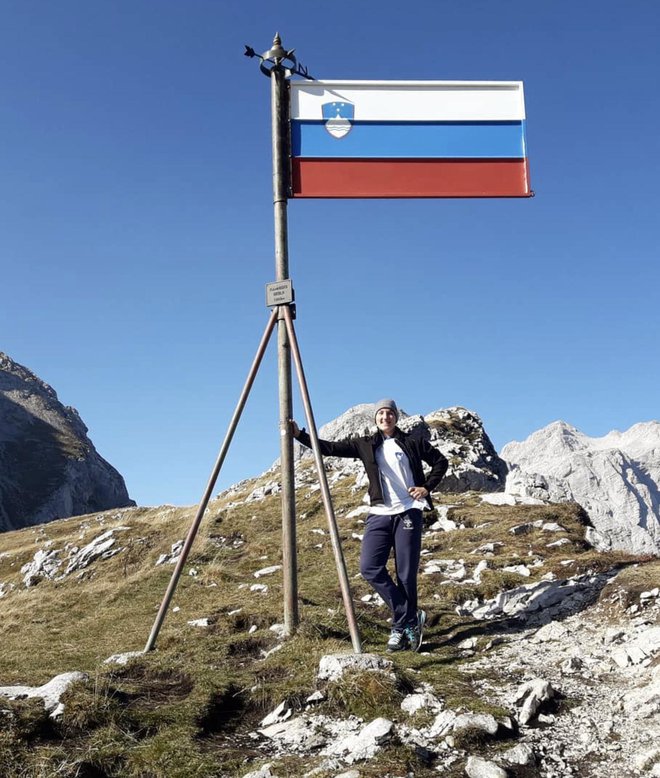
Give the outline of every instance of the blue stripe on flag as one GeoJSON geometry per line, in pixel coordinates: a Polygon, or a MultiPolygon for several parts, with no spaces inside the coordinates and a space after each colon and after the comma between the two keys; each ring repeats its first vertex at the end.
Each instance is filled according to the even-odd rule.
{"type": "Polygon", "coordinates": [[[525,121],[487,122],[353,122],[350,131],[342,138],[335,138],[326,129],[323,121],[291,120],[292,153],[294,157],[313,158],[406,158],[506,159],[524,158],[526,154],[525,121]]]}

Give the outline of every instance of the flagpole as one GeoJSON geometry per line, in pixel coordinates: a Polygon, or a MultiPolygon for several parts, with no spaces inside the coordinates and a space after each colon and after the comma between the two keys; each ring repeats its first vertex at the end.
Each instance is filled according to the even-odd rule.
{"type": "MultiPolygon", "coordinates": [[[[282,548],[284,619],[285,632],[292,635],[299,623],[297,572],[295,488],[293,448],[293,439],[290,421],[293,416],[291,350],[285,321],[281,313],[278,322],[278,370],[282,529],[282,548]]],[[[288,145],[289,92],[286,69],[282,63],[289,55],[282,47],[280,36],[276,33],[273,42],[273,47],[263,56],[274,64],[269,70],[263,69],[271,77],[271,98],[275,259],[276,281],[289,280],[287,207],[288,203],[288,168],[289,164],[288,145]]]]}

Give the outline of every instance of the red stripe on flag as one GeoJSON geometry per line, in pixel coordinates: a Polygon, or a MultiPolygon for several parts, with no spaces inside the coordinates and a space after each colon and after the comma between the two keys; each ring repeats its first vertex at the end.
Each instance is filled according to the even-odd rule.
{"type": "Polygon", "coordinates": [[[314,198],[404,198],[427,197],[523,197],[531,195],[527,160],[453,160],[433,159],[367,160],[294,158],[292,162],[292,196],[314,198]]]}

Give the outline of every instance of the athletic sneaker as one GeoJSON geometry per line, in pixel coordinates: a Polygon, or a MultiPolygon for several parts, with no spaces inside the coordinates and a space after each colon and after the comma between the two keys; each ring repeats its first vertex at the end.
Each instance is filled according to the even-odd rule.
{"type": "Polygon", "coordinates": [[[408,640],[409,646],[412,651],[417,652],[420,650],[422,644],[424,627],[426,620],[426,614],[424,610],[418,608],[417,615],[417,624],[406,628],[405,633],[408,640]]]}
{"type": "Polygon", "coordinates": [[[410,645],[406,630],[392,629],[387,645],[387,652],[390,653],[407,649],[410,645]]]}

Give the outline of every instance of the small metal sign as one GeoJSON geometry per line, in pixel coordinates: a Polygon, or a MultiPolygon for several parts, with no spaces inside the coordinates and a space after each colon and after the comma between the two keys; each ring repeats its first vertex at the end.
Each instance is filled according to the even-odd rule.
{"type": "Polygon", "coordinates": [[[294,292],[291,279],[266,284],[266,305],[271,308],[276,306],[289,304],[294,301],[294,292]]]}

